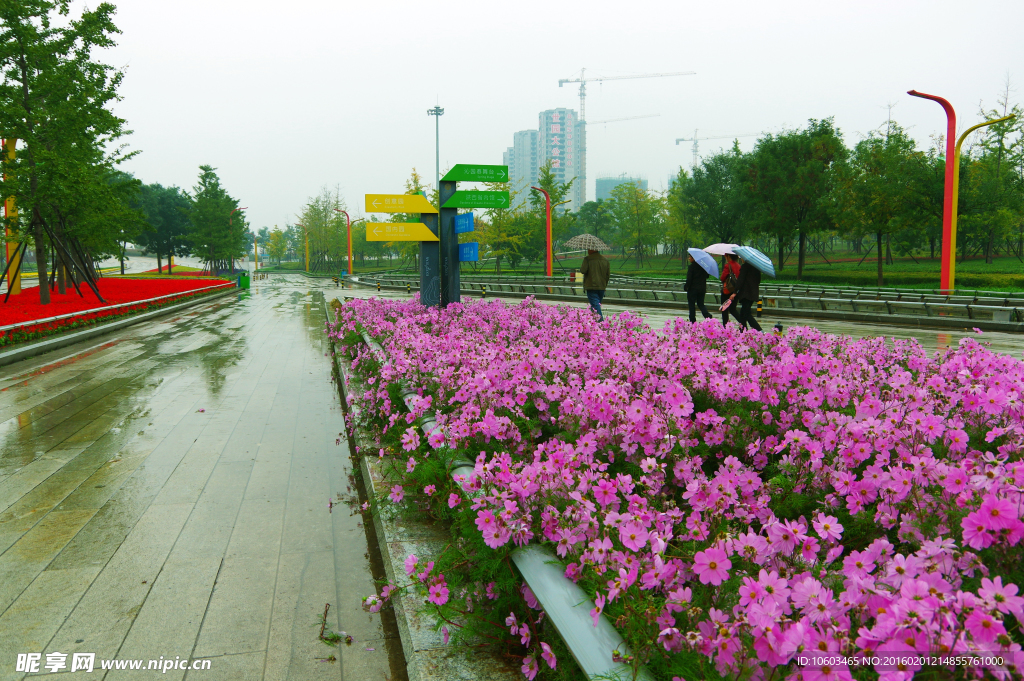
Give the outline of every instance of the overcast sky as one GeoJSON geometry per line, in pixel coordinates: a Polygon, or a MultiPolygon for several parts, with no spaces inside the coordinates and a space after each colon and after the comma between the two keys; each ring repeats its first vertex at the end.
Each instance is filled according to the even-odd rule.
{"type": "MultiPolygon", "coordinates": [[[[892,114],[926,148],[946,124],[939,105],[905,95],[910,88],[947,97],[957,109],[962,128],[979,121],[979,103],[993,108],[1008,74],[1017,88],[1012,101],[1024,99],[1024,1],[994,0],[717,2],[463,2],[330,1],[120,0],[115,21],[122,31],[118,47],[99,56],[127,71],[117,111],[134,131],[128,142],[142,153],[124,166],[143,181],[192,188],[202,163],[216,167],[227,190],[242,202],[253,228],[291,223],[305,201],[326,185],[339,187],[354,216],[362,213],[363,193],[399,193],[413,166],[434,183],[434,119],[425,112],[437,103],[445,109],[441,122],[441,167],[457,163],[499,163],[515,131],[536,127],[541,109],[579,106],[578,86],[557,86],[585,66],[589,77],[695,70],[694,75],[589,84],[586,115],[590,121],[649,114],[660,117],[590,126],[588,133],[588,198],[594,198],[594,178],[625,173],[647,177],[652,189],[664,189],[668,176],[693,159],[690,143],[674,144],[675,138],[758,133],[802,126],[807,119],[833,116],[850,146],[892,114]]],[[[701,154],[730,144],[729,139],[701,142],[701,154]]],[[[740,146],[750,150],[756,137],[744,137],[740,146]]]]}

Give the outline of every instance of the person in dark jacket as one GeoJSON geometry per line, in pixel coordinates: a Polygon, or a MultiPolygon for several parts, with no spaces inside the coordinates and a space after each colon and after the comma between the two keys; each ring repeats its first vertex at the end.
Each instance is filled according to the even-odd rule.
{"type": "MultiPolygon", "coordinates": [[[[734,254],[727,254],[719,278],[722,283],[723,296],[722,301],[724,302],[734,291],[729,288],[728,281],[730,273],[733,277],[738,279],[740,267],[738,260],[738,256],[734,254]]],[[[723,325],[727,325],[730,312],[739,321],[739,313],[735,306],[731,306],[722,311],[722,317],[723,325]]]]}
{"type": "Polygon", "coordinates": [[[599,321],[603,321],[603,316],[601,305],[610,276],[610,263],[599,251],[591,249],[581,265],[580,272],[584,274],[584,289],[591,307],[599,316],[599,321]]]}
{"type": "Polygon", "coordinates": [[[759,298],[759,286],[761,278],[761,272],[748,262],[744,261],[740,268],[737,291],[729,297],[734,300],[732,306],[739,304],[741,309],[738,319],[745,330],[748,325],[756,330],[761,331],[762,329],[751,313],[751,307],[759,298]]]}
{"type": "Polygon", "coordinates": [[[712,316],[708,311],[704,303],[706,292],[706,283],[709,275],[695,260],[692,256],[688,256],[689,264],[683,289],[686,291],[689,310],[689,322],[696,323],[696,307],[699,307],[705,320],[712,316]]]}

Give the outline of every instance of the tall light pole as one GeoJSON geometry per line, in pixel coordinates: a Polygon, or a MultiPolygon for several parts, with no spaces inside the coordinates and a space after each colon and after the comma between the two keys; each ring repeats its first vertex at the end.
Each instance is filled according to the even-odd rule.
{"type": "MultiPolygon", "coordinates": [[[[236,207],[229,214],[229,229],[232,226],[232,221],[233,213],[240,210],[247,210],[247,207],[236,207]]],[[[231,268],[232,276],[234,273],[234,260],[233,253],[230,257],[231,261],[231,268]]],[[[233,229],[230,229],[229,230],[233,239],[233,229]]]]}
{"type": "Polygon", "coordinates": [[[956,133],[956,114],[951,104],[944,98],[911,90],[909,95],[934,101],[942,106],[947,116],[944,195],[943,206],[943,225],[940,279],[940,290],[952,294],[955,286],[956,247],[958,199],[959,164],[961,146],[967,136],[978,128],[1014,118],[1014,115],[982,122],[968,129],[957,140],[956,133]]]}
{"type": "MultiPolygon", "coordinates": [[[[347,253],[348,275],[352,277],[354,264],[353,265],[352,245],[351,226],[353,222],[347,212],[343,210],[335,208],[334,210],[345,215],[347,226],[347,253]]],[[[366,218],[358,218],[355,222],[363,221],[366,218]]]]}
{"type": "Polygon", "coordinates": [[[438,192],[440,191],[439,178],[440,178],[439,169],[439,122],[440,116],[444,114],[444,109],[436,105],[434,108],[427,110],[428,115],[435,116],[436,138],[435,171],[435,187],[438,192]]]}
{"type": "Polygon", "coordinates": [[[548,191],[538,187],[531,187],[531,189],[541,192],[545,196],[546,227],[545,231],[546,237],[546,258],[545,269],[547,278],[553,276],[552,248],[551,211],[551,200],[548,191]]]}

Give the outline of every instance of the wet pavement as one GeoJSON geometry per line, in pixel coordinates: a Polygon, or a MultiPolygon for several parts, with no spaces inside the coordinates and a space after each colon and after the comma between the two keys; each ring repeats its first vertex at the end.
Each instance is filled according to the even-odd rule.
{"type": "Polygon", "coordinates": [[[96,670],[85,679],[395,679],[404,677],[395,629],[359,608],[359,596],[374,592],[369,547],[355,493],[340,404],[325,353],[321,282],[291,275],[253,283],[251,294],[190,308],[189,313],[136,325],[109,336],[0,368],[0,679],[22,679],[15,665],[18,653],[43,653],[39,671],[47,676],[47,653],[64,653],[67,675],[75,653],[96,653],[96,670]],[[210,658],[208,671],[100,671],[100,659],[148,660],[210,658]],[[328,602],[327,632],[344,630],[356,640],[333,648],[320,641],[320,619],[328,602]]]}

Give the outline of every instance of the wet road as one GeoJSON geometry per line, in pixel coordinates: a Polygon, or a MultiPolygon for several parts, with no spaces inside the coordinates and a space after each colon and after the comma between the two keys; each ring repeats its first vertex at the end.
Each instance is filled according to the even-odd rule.
{"type": "Polygon", "coordinates": [[[374,591],[366,535],[354,506],[350,466],[340,405],[325,354],[320,284],[297,277],[253,283],[252,295],[192,308],[188,314],[137,325],[119,333],[0,369],[0,679],[21,679],[15,667],[17,653],[43,653],[39,673],[48,675],[46,653],[65,653],[67,674],[74,653],[96,653],[96,672],[71,677],[118,679],[395,679],[387,648],[399,648],[378,617],[361,611],[358,597],[374,591]],[[210,658],[209,671],[99,671],[100,659],[149,659],[210,658]],[[329,602],[328,630],[346,630],[356,641],[333,649],[318,640],[321,615],[329,602]],[[340,504],[328,513],[328,499],[340,504]]]}

